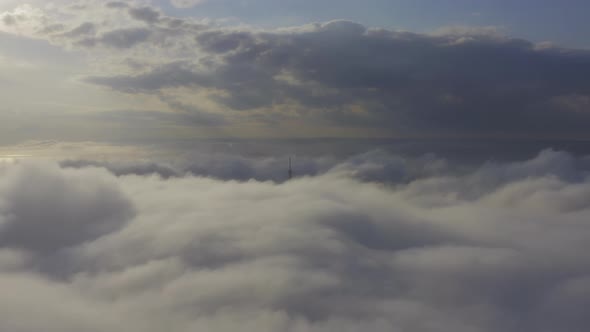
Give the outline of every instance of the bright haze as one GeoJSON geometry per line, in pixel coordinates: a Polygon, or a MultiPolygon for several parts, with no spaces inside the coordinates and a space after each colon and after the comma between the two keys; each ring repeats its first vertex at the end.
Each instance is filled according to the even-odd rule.
{"type": "Polygon", "coordinates": [[[585,254],[590,251],[590,81],[589,5],[586,1],[528,0],[168,0],[106,1],[94,0],[0,1],[0,331],[29,332],[119,331],[372,332],[585,332],[590,330],[590,263],[585,254]]]}

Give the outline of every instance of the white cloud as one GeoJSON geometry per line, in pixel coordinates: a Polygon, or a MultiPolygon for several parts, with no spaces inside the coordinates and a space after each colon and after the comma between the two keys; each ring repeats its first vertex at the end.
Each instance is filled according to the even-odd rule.
{"type": "Polygon", "coordinates": [[[87,181],[93,176],[86,170],[71,173],[65,178],[55,166],[28,164],[22,167],[7,167],[2,173],[4,180],[0,188],[0,195],[3,199],[0,240],[0,246],[20,248],[47,253],[95,239],[118,229],[133,215],[132,205],[120,193],[109,184],[101,181],[87,181]],[[34,182],[34,186],[25,184],[34,182]],[[60,195],[53,195],[56,190],[60,195]]]}
{"type": "MultiPolygon", "coordinates": [[[[50,163],[22,162],[3,165],[0,170],[0,236],[12,231],[7,222],[20,224],[22,236],[0,242],[0,330],[23,331],[149,331],[233,331],[441,331],[585,331],[590,322],[583,309],[590,301],[588,283],[590,265],[582,254],[589,249],[590,186],[585,169],[575,165],[579,160],[567,154],[549,151],[528,162],[489,165],[464,175],[427,175],[406,185],[392,187],[350,179],[355,158],[322,176],[299,178],[288,183],[224,181],[199,177],[114,176],[100,168],[64,169],[50,163]],[[111,224],[101,213],[120,216],[117,226],[96,234],[87,230],[111,224]],[[51,250],[41,250],[38,243],[50,243],[51,250]]],[[[359,169],[390,160],[379,154],[368,154],[359,169]]]]}

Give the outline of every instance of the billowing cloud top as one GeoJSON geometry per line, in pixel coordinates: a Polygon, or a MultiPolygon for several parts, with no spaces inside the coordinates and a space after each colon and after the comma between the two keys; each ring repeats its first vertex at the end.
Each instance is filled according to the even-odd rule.
{"type": "MultiPolygon", "coordinates": [[[[590,242],[589,159],[547,149],[532,160],[489,164],[458,174],[431,158],[423,172],[409,180],[389,178],[394,169],[403,174],[405,165],[420,165],[420,161],[376,151],[339,163],[319,177],[299,177],[289,182],[227,181],[192,175],[152,176],[140,164],[114,176],[97,163],[57,165],[53,163],[29,161],[0,164],[0,319],[0,330],[21,331],[189,331],[372,331],[474,331],[478,332],[555,331],[585,332],[590,323],[585,309],[590,298],[589,265],[585,255],[590,242]],[[393,180],[394,186],[374,183],[393,180]]],[[[250,167],[265,174],[264,162],[233,166],[235,174],[250,167]]]]}

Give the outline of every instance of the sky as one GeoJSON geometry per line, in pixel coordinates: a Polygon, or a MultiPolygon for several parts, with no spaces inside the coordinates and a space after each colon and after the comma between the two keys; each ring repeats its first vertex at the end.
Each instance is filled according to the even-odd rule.
{"type": "Polygon", "coordinates": [[[89,141],[155,141],[204,138],[308,138],[312,137],[403,138],[499,138],[587,139],[590,57],[585,36],[589,26],[584,16],[588,5],[582,1],[369,1],[269,1],[265,0],[145,1],[6,1],[0,1],[0,25],[1,143],[12,144],[28,140],[89,141]]]}
{"type": "Polygon", "coordinates": [[[587,40],[589,3],[581,1],[435,0],[314,1],[302,0],[58,0],[0,1],[0,331],[253,332],[521,332],[590,331],[590,262],[585,254],[590,250],[590,47],[587,40]]]}
{"type": "Polygon", "coordinates": [[[447,1],[425,0],[402,0],[338,1],[334,0],[312,1],[307,0],[299,1],[239,1],[203,1],[201,5],[190,8],[177,9],[164,3],[166,11],[178,15],[193,15],[201,17],[214,17],[219,18],[232,17],[249,24],[269,26],[278,26],[332,20],[336,18],[353,20],[369,26],[422,32],[426,32],[449,26],[499,26],[511,35],[536,41],[552,41],[562,46],[586,48],[590,46],[585,36],[590,27],[585,17],[589,5],[586,1],[578,0],[557,1],[553,0],[524,0],[520,1],[498,0],[465,0],[447,1]]]}

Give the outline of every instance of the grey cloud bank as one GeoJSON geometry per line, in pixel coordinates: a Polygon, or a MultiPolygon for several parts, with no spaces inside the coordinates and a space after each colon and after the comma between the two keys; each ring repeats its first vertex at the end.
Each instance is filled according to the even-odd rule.
{"type": "Polygon", "coordinates": [[[380,176],[375,175],[376,165],[411,164],[412,160],[374,152],[339,163],[321,176],[303,177],[286,183],[225,181],[195,176],[173,176],[166,179],[129,170],[116,177],[99,165],[80,169],[39,162],[4,163],[0,169],[0,292],[0,329],[15,331],[95,331],[228,330],[259,331],[509,331],[586,331],[589,322],[584,309],[590,300],[590,266],[584,256],[590,242],[587,158],[548,150],[533,159],[521,162],[488,164],[463,174],[449,174],[436,169],[393,186],[353,178],[367,171],[380,180],[392,173],[391,166],[380,176]],[[32,178],[36,185],[26,186],[32,178]]]}
{"type": "Polygon", "coordinates": [[[259,29],[190,18],[171,17],[156,7],[119,2],[111,2],[104,4],[88,4],[86,9],[51,10],[23,7],[2,14],[6,30],[45,40],[57,46],[87,55],[89,63],[98,62],[98,70],[81,73],[75,78],[87,84],[88,89],[107,88],[100,92],[142,99],[158,99],[163,103],[155,107],[171,109],[184,116],[177,117],[177,125],[189,128],[209,125],[213,121],[222,120],[222,125],[239,136],[254,126],[259,137],[296,135],[296,126],[316,135],[329,129],[332,136],[343,137],[351,134],[384,137],[429,137],[436,136],[568,138],[587,137],[589,96],[590,55],[587,50],[566,49],[507,36],[491,28],[451,28],[428,34],[373,28],[350,21],[341,20],[277,29],[259,29]]]}
{"type": "MultiPolygon", "coordinates": [[[[224,180],[247,181],[270,181],[281,183],[287,180],[288,159],[292,159],[293,170],[298,178],[328,174],[338,174],[352,177],[360,181],[399,185],[435,176],[448,178],[461,175],[465,178],[488,180],[489,175],[494,175],[491,182],[501,185],[519,177],[552,175],[571,182],[579,181],[590,168],[590,159],[554,149],[545,149],[537,153],[528,154],[537,144],[512,151],[499,141],[487,148],[472,142],[463,146],[451,142],[447,152],[440,148],[438,153],[417,152],[426,147],[436,149],[432,142],[409,141],[406,146],[401,142],[397,141],[378,144],[374,142],[357,143],[358,146],[338,151],[336,146],[346,145],[347,140],[337,140],[331,143],[324,140],[308,142],[294,141],[274,142],[265,140],[249,142],[240,141],[220,142],[202,142],[187,151],[183,149],[158,148],[144,156],[144,161],[128,160],[121,158],[107,158],[100,161],[89,159],[68,157],[60,161],[61,166],[67,168],[77,168],[98,167],[106,169],[116,176],[133,175],[155,175],[165,179],[190,175],[224,180]],[[492,158],[494,148],[502,150],[492,158]],[[453,155],[453,148],[458,150],[461,156],[453,155]],[[158,155],[158,151],[169,151],[164,155],[158,155]],[[482,150],[483,158],[475,151],[482,150]],[[363,149],[367,152],[357,152],[363,149]]],[[[484,185],[484,190],[490,189],[484,185]]]]}
{"type": "Polygon", "coordinates": [[[590,90],[586,78],[590,72],[590,57],[587,52],[552,48],[541,48],[527,41],[505,37],[490,32],[466,29],[439,35],[427,35],[367,28],[353,22],[336,21],[289,30],[261,32],[209,29],[197,34],[195,47],[206,54],[202,61],[210,61],[210,65],[205,67],[188,62],[167,63],[143,74],[87,78],[88,82],[131,93],[151,93],[169,88],[186,87],[193,89],[221,89],[225,94],[215,97],[216,101],[231,109],[245,111],[286,105],[297,110],[312,123],[336,123],[342,125],[379,128],[394,133],[428,132],[441,133],[456,131],[461,134],[523,134],[535,136],[552,135],[583,135],[588,123],[587,96],[590,90]]]}

